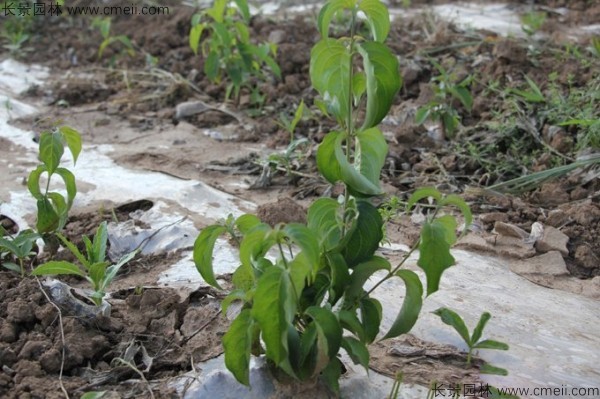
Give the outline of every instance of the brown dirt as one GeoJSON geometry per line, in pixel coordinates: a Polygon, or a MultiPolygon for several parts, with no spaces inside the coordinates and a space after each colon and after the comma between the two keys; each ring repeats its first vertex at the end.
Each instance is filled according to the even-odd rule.
{"type": "MultiPolygon", "coordinates": [[[[159,289],[125,290],[118,293],[110,301],[113,307],[111,316],[98,325],[90,325],[71,315],[63,314],[64,342],[61,337],[58,312],[46,299],[37,282],[30,278],[22,280],[11,273],[0,273],[0,362],[4,365],[0,375],[0,396],[8,398],[53,398],[62,397],[57,376],[63,363],[63,383],[66,389],[76,397],[87,391],[100,389],[113,391],[128,397],[146,397],[149,388],[131,368],[123,366],[117,359],[128,357],[127,351],[139,350],[129,361],[145,373],[147,379],[165,381],[191,369],[193,361],[207,360],[223,353],[220,341],[229,323],[220,313],[220,302],[206,291],[199,291],[183,299],[174,289],[159,289]],[[125,380],[133,380],[128,384],[121,384],[125,380]],[[63,347],[65,352],[64,364],[62,360],[63,347]],[[148,357],[142,356],[145,350],[148,357]]],[[[173,397],[174,391],[164,383],[153,391],[157,398],[173,397]]]]}

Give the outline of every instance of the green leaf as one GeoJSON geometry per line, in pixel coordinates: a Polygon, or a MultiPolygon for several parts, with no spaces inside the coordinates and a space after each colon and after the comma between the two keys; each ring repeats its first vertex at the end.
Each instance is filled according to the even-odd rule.
{"type": "Polygon", "coordinates": [[[342,346],[346,351],[355,364],[359,364],[363,366],[368,373],[369,365],[369,352],[365,344],[358,340],[352,337],[344,337],[342,340],[342,346]]]}
{"type": "Polygon", "coordinates": [[[108,392],[106,391],[93,391],[91,392],[87,392],[81,396],[81,399],[100,399],[108,392]]]}
{"type": "Polygon", "coordinates": [[[472,347],[475,349],[486,349],[505,350],[509,350],[509,346],[505,343],[493,340],[484,340],[482,341],[477,343],[472,347]]]}
{"type": "Polygon", "coordinates": [[[526,75],[525,76],[525,80],[526,80],[534,95],[537,101],[535,102],[545,102],[545,99],[543,94],[537,84],[531,79],[526,75]]]}
{"type": "Polygon", "coordinates": [[[303,99],[302,99],[295,112],[294,117],[291,122],[290,125],[290,130],[293,132],[296,128],[297,125],[300,121],[304,114],[304,110],[305,106],[303,99]]]}
{"type": "Polygon", "coordinates": [[[18,257],[18,255],[20,251],[18,247],[14,242],[14,241],[10,240],[0,237],[0,249],[4,248],[5,249],[14,255],[18,257]]]}
{"type": "Polygon", "coordinates": [[[450,244],[446,241],[449,234],[446,227],[439,219],[432,222],[426,222],[422,228],[419,249],[419,258],[417,263],[425,272],[427,280],[427,297],[438,290],[440,278],[444,271],[455,263],[455,259],[450,252],[450,244]]]}
{"type": "Polygon", "coordinates": [[[21,269],[20,266],[13,262],[2,262],[1,265],[5,268],[12,271],[19,273],[21,273],[21,269]]]}
{"type": "Polygon", "coordinates": [[[217,52],[211,50],[205,60],[204,67],[204,71],[209,80],[214,81],[218,80],[220,62],[220,58],[217,52]]]}
{"type": "Polygon", "coordinates": [[[465,225],[464,232],[465,234],[470,226],[471,226],[473,218],[470,208],[464,200],[459,196],[454,194],[450,194],[445,197],[440,203],[441,206],[449,205],[453,205],[459,208],[465,219],[465,225]]]}
{"type": "Polygon", "coordinates": [[[438,202],[442,201],[441,200],[441,193],[436,189],[432,187],[428,187],[424,188],[421,188],[417,190],[412,194],[407,203],[406,210],[410,211],[415,204],[423,199],[431,197],[438,202]]]}
{"type": "Polygon", "coordinates": [[[198,53],[198,49],[200,40],[203,32],[207,25],[204,23],[198,23],[200,24],[193,25],[190,30],[189,37],[189,45],[193,52],[197,55],[198,53]]]}
{"type": "Polygon", "coordinates": [[[440,308],[433,312],[433,313],[440,317],[443,322],[448,325],[452,326],[459,334],[470,349],[473,344],[471,341],[468,330],[462,318],[455,312],[447,308],[440,308]]]}
{"type": "Polygon", "coordinates": [[[312,351],[317,338],[317,332],[316,323],[310,322],[304,331],[301,338],[301,342],[299,362],[302,365],[304,365],[312,351]]]}
{"type": "Polygon", "coordinates": [[[313,232],[307,226],[297,223],[289,223],[283,229],[283,231],[290,240],[301,248],[308,261],[313,266],[313,273],[316,273],[319,262],[319,244],[313,232]]]}
{"type": "Polygon", "coordinates": [[[267,252],[276,242],[274,235],[269,233],[273,230],[267,224],[261,223],[260,225],[256,225],[252,230],[252,231],[245,235],[240,245],[240,260],[244,266],[249,268],[251,270],[256,267],[256,262],[263,257],[267,252]]]}
{"type": "Polygon", "coordinates": [[[236,289],[232,291],[221,301],[221,307],[222,313],[226,314],[229,307],[233,302],[239,301],[246,302],[247,298],[247,294],[245,290],[241,289],[236,289]]]}
{"type": "Polygon", "coordinates": [[[68,211],[67,203],[64,197],[60,193],[52,192],[48,192],[47,196],[58,217],[58,224],[55,230],[61,230],[66,223],[68,211]]]}
{"type": "Polygon", "coordinates": [[[473,331],[471,338],[471,342],[475,344],[477,344],[481,337],[484,329],[487,323],[490,319],[492,315],[488,312],[484,312],[481,316],[477,325],[473,331]]]}
{"type": "Polygon", "coordinates": [[[89,258],[92,263],[100,262],[104,262],[106,257],[107,242],[108,240],[107,222],[103,221],[99,226],[96,231],[94,238],[93,237],[92,253],[88,253],[89,258]]]}
{"type": "Polygon", "coordinates": [[[493,366],[487,363],[485,363],[485,364],[481,366],[480,370],[479,370],[481,374],[488,374],[506,376],[509,374],[507,370],[499,367],[493,366]]]}
{"type": "Polygon", "coordinates": [[[65,168],[60,167],[55,170],[55,173],[59,175],[63,180],[65,184],[67,192],[67,197],[68,199],[67,204],[67,208],[70,209],[77,192],[75,178],[72,172],[65,168]]]}
{"type": "Polygon", "coordinates": [[[225,362],[226,366],[233,374],[238,381],[244,385],[249,386],[249,367],[253,337],[254,321],[251,316],[251,311],[244,308],[232,323],[226,334],[223,337],[223,345],[225,353],[225,362]]]}
{"type": "Polygon", "coordinates": [[[341,169],[340,165],[335,156],[337,142],[339,137],[343,136],[342,132],[335,131],[327,134],[323,139],[317,150],[316,160],[319,171],[327,181],[333,184],[341,180],[342,180],[341,169]]]}
{"type": "Polygon", "coordinates": [[[401,77],[399,71],[399,65],[396,57],[384,44],[377,42],[364,42],[357,45],[357,49],[363,59],[364,70],[367,80],[367,110],[362,129],[367,129],[375,126],[380,123],[387,114],[393,102],[395,96],[401,86],[401,77]]]}
{"type": "Polygon", "coordinates": [[[61,158],[64,152],[64,149],[62,135],[57,131],[53,132],[43,132],[40,137],[39,146],[39,158],[46,166],[48,174],[52,175],[58,166],[61,158]]]}
{"type": "Polygon", "coordinates": [[[32,170],[27,180],[27,185],[30,192],[35,199],[40,200],[43,198],[40,188],[40,183],[39,185],[40,178],[42,173],[47,172],[47,169],[45,165],[39,165],[36,169],[32,170]]]}
{"type": "Polygon", "coordinates": [[[390,263],[385,259],[377,256],[372,256],[369,260],[362,262],[355,266],[353,272],[350,276],[350,284],[346,287],[345,298],[347,302],[352,303],[359,299],[363,294],[364,290],[363,287],[366,282],[376,271],[385,270],[389,271],[391,267],[390,263]]]}
{"type": "Polygon", "coordinates": [[[289,267],[290,276],[294,287],[294,292],[300,294],[305,287],[306,281],[315,267],[315,265],[310,263],[305,252],[301,252],[295,256],[293,260],[288,263],[289,267]]]}
{"type": "Polygon", "coordinates": [[[373,298],[363,298],[360,303],[361,318],[365,334],[366,343],[370,343],[374,341],[378,334],[382,316],[382,307],[380,302],[373,298]]]}
{"type": "Polygon", "coordinates": [[[330,361],[326,368],[321,372],[321,377],[328,387],[335,393],[339,393],[339,380],[341,375],[342,369],[342,364],[340,360],[336,357],[330,361]]]}
{"type": "Polygon", "coordinates": [[[99,293],[102,289],[102,281],[104,278],[106,273],[106,269],[108,265],[108,262],[97,262],[99,263],[94,263],[90,265],[88,272],[89,277],[93,283],[94,289],[99,293]]]}
{"type": "Polygon", "coordinates": [[[126,264],[136,256],[139,250],[135,250],[125,255],[115,264],[110,266],[106,271],[106,273],[102,282],[102,289],[105,289],[113,280],[122,266],[126,264]]]}
{"type": "Polygon", "coordinates": [[[445,215],[435,219],[434,223],[438,223],[444,227],[445,239],[449,246],[452,246],[456,241],[456,235],[457,223],[455,218],[451,215],[445,215]]]}
{"type": "Polygon", "coordinates": [[[98,50],[98,57],[99,59],[102,57],[103,53],[106,48],[107,47],[115,41],[116,40],[112,37],[106,37],[101,43],[98,50]]]}
{"type": "Polygon", "coordinates": [[[89,269],[90,263],[86,257],[80,252],[76,245],[72,243],[65,237],[61,234],[57,232],[57,236],[67,248],[77,259],[86,269],[89,269]]]}
{"type": "Polygon", "coordinates": [[[218,23],[222,23],[224,19],[225,10],[228,2],[228,0],[215,0],[212,7],[206,11],[206,14],[210,16],[214,21],[218,23]]]}
{"type": "Polygon", "coordinates": [[[205,281],[214,287],[221,289],[221,288],[214,276],[212,261],[215,242],[220,235],[226,231],[225,226],[214,225],[204,228],[195,241],[193,253],[194,262],[197,269],[205,281]]]}
{"type": "Polygon", "coordinates": [[[403,280],[406,286],[406,292],[402,307],[392,326],[383,339],[392,338],[409,332],[417,321],[423,302],[423,288],[420,280],[417,274],[409,270],[400,270],[395,274],[403,280]]]}
{"type": "Polygon", "coordinates": [[[358,133],[355,148],[355,168],[372,183],[377,186],[379,185],[381,170],[384,166],[388,151],[388,146],[383,134],[378,128],[372,128],[358,133]]]}
{"type": "Polygon", "coordinates": [[[347,263],[348,267],[353,267],[359,263],[370,259],[378,248],[383,235],[382,229],[383,221],[381,216],[377,209],[373,205],[366,201],[357,201],[358,216],[355,227],[350,234],[348,241],[344,248],[342,253],[347,263]]]}
{"type": "Polygon", "coordinates": [[[38,199],[37,204],[37,218],[36,227],[37,231],[41,233],[45,233],[57,230],[59,226],[60,218],[50,202],[47,197],[43,197],[42,199],[38,199]]]}
{"type": "Polygon", "coordinates": [[[288,357],[288,342],[287,337],[288,325],[292,324],[296,309],[296,304],[292,294],[292,284],[288,272],[279,267],[275,266],[270,268],[258,279],[252,312],[252,316],[258,323],[262,332],[262,337],[266,347],[266,356],[278,365],[284,362],[288,357]]]}
{"type": "Polygon", "coordinates": [[[362,0],[359,4],[359,8],[366,15],[374,40],[377,42],[383,43],[387,37],[390,29],[390,19],[388,9],[380,0],[362,0]]]}
{"type": "Polygon", "coordinates": [[[353,165],[348,162],[342,143],[346,140],[345,134],[337,137],[334,148],[335,152],[335,158],[340,167],[341,180],[346,184],[353,194],[363,196],[381,195],[383,192],[379,185],[379,179],[377,182],[373,182],[360,173],[360,161],[362,157],[360,153],[355,153],[356,158],[353,165]]]}
{"type": "Polygon", "coordinates": [[[353,88],[354,104],[357,106],[362,96],[366,91],[366,76],[364,72],[356,71],[353,75],[353,85],[352,83],[353,88]]]}
{"type": "Polygon", "coordinates": [[[329,303],[334,306],[343,295],[346,287],[350,280],[350,276],[347,265],[343,257],[338,253],[332,253],[326,255],[328,265],[329,265],[331,273],[331,283],[329,293],[329,303]]]}
{"type": "Polygon", "coordinates": [[[431,110],[430,107],[420,107],[417,111],[415,115],[415,124],[420,125],[422,124],[429,118],[431,110]]]}
{"type": "Polygon", "coordinates": [[[244,214],[236,219],[235,224],[239,231],[244,235],[250,232],[253,228],[261,223],[260,219],[256,215],[250,214],[244,214]]]}
{"type": "Polygon", "coordinates": [[[82,143],[80,133],[76,130],[70,127],[66,126],[62,126],[58,129],[67,145],[72,155],[74,160],[75,165],[77,161],[82,149],[82,143]]]}
{"type": "Polygon", "coordinates": [[[245,0],[234,0],[242,17],[246,23],[249,23],[250,21],[251,16],[247,1],[245,0]]]}
{"type": "Polygon", "coordinates": [[[352,10],[356,4],[356,0],[330,0],[323,5],[318,16],[317,25],[320,33],[323,38],[328,38],[329,27],[332,19],[336,13],[344,9],[348,10],[352,10]]]}
{"type": "Polygon", "coordinates": [[[313,86],[328,104],[328,112],[334,115],[340,123],[346,120],[350,112],[349,106],[350,82],[350,64],[351,54],[345,45],[334,39],[323,39],[315,45],[311,51],[310,72],[311,81],[313,86]]]}
{"type": "Polygon", "coordinates": [[[314,320],[317,328],[317,332],[322,332],[326,339],[328,350],[328,355],[329,359],[335,358],[341,345],[343,331],[337,318],[334,313],[327,309],[316,306],[311,306],[304,312],[314,320]]]}
{"type": "Polygon", "coordinates": [[[336,200],[329,198],[319,198],[309,206],[307,217],[307,227],[315,234],[321,248],[325,252],[336,247],[341,237],[341,228],[338,219],[338,213],[340,210],[340,205],[336,200]]]}
{"type": "Polygon", "coordinates": [[[85,274],[81,272],[78,266],[72,263],[64,261],[51,261],[38,266],[38,267],[33,270],[31,274],[35,276],[48,275],[77,275],[85,278],[85,274]]]}
{"type": "Polygon", "coordinates": [[[450,87],[450,91],[453,96],[459,100],[468,111],[471,111],[473,103],[473,99],[470,92],[466,87],[458,85],[450,87]]]}
{"type": "Polygon", "coordinates": [[[361,342],[366,342],[366,336],[365,331],[362,325],[355,312],[356,311],[340,310],[338,314],[341,326],[345,329],[351,332],[358,337],[361,342]]]}

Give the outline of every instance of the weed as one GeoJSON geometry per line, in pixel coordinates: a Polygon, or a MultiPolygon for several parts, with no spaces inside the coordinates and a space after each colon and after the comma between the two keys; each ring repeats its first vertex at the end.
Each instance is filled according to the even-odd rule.
{"type": "Polygon", "coordinates": [[[27,183],[29,191],[37,201],[37,214],[36,231],[41,234],[60,231],[64,226],[67,220],[67,216],[77,192],[75,178],[72,172],[65,168],[59,166],[64,152],[65,144],[72,153],[74,165],[81,151],[81,137],[77,131],[67,126],[63,126],[53,130],[42,132],[39,139],[39,160],[43,163],[30,173],[27,183]],[[65,184],[67,194],[65,198],[62,193],[50,191],[51,178],[55,175],[60,176],[65,184]],[[43,173],[48,177],[45,186],[41,187],[40,180],[43,173]]]}
{"type": "Polygon", "coordinates": [[[65,261],[50,261],[39,266],[33,270],[32,275],[40,276],[43,275],[75,275],[86,278],[91,285],[93,290],[90,298],[97,306],[101,305],[103,299],[107,288],[115,277],[121,267],[132,259],[137,254],[137,250],[130,253],[124,256],[115,264],[111,265],[106,256],[107,244],[108,238],[107,225],[104,221],[98,228],[92,242],[87,236],[83,236],[83,241],[85,245],[85,255],[80,252],[76,245],[71,242],[59,233],[57,235],[58,237],[66,247],[76,258],[80,262],[81,267],[73,263],[65,261]]]}
{"type": "Polygon", "coordinates": [[[12,55],[17,55],[24,50],[23,45],[30,39],[34,29],[33,12],[21,13],[18,11],[17,4],[7,0],[1,3],[5,19],[0,35],[8,42],[3,45],[12,55]]]}
{"type": "Polygon", "coordinates": [[[452,99],[456,99],[460,101],[465,108],[470,112],[473,104],[473,99],[468,87],[474,78],[470,76],[458,83],[455,76],[446,72],[440,64],[431,59],[432,63],[440,73],[440,75],[432,79],[433,84],[432,86],[435,96],[428,104],[418,109],[415,116],[415,122],[420,125],[429,119],[439,122],[444,137],[451,139],[455,137],[456,131],[460,123],[461,118],[457,110],[452,106],[452,99]]]}
{"type": "Polygon", "coordinates": [[[379,336],[383,305],[370,294],[384,282],[396,277],[405,283],[406,292],[401,310],[384,338],[391,338],[408,332],[416,322],[422,306],[424,288],[417,273],[402,268],[406,260],[418,247],[421,253],[417,264],[426,272],[426,296],[437,291],[442,273],[455,262],[449,250],[455,239],[456,220],[451,215],[437,216],[443,206],[456,205],[464,213],[467,226],[472,221],[468,206],[456,195],[443,196],[433,188],[417,190],[408,201],[409,210],[419,201],[432,197],[435,205],[424,224],[420,240],[400,264],[393,266],[385,259],[375,255],[382,237],[383,220],[369,198],[382,194],[380,175],[387,153],[387,142],[377,126],[387,114],[400,85],[398,61],[384,43],[390,28],[388,8],[378,0],[349,1],[345,0],[330,0],[322,8],[318,18],[318,25],[322,38],[312,49],[310,67],[311,82],[322,97],[326,112],[337,120],[340,129],[326,134],[317,151],[317,170],[331,183],[344,183],[344,195],[338,199],[320,198],[309,207],[306,224],[292,223],[269,226],[250,214],[204,228],[195,241],[193,254],[196,267],[205,281],[216,288],[221,288],[213,269],[213,250],[218,237],[235,226],[234,236],[239,245],[240,265],[231,277],[234,289],[222,302],[223,314],[234,300],[242,302],[241,311],[223,338],[226,365],[240,383],[249,385],[249,364],[251,356],[265,355],[271,366],[298,380],[321,378],[333,391],[338,391],[342,365],[338,352],[343,348],[354,362],[368,369],[369,357],[368,345],[379,336]],[[349,34],[337,39],[329,37],[330,21],[339,12],[350,12],[349,34]],[[359,12],[365,13],[370,35],[362,38],[356,34],[356,19],[359,12]],[[364,285],[377,271],[384,276],[371,288],[365,290],[364,285]],[[358,67],[357,57],[362,60],[362,68],[358,67]],[[267,255],[271,249],[276,256],[267,255]]]}
{"type": "MultiPolygon", "coordinates": [[[[227,86],[226,100],[232,95],[238,101],[241,88],[246,85],[253,93],[251,79],[262,81],[266,78],[264,71],[265,64],[279,78],[281,74],[279,67],[274,59],[277,49],[275,45],[267,43],[256,45],[251,43],[248,25],[250,21],[250,11],[246,0],[215,0],[213,6],[197,14],[192,18],[189,42],[191,49],[197,54],[200,48],[204,57],[204,72],[211,81],[219,84],[226,75],[231,83],[227,86]],[[209,32],[209,37],[200,44],[204,31],[209,32]]],[[[261,102],[261,96],[254,91],[254,101],[261,102]]]]}
{"type": "Polygon", "coordinates": [[[25,275],[25,262],[32,256],[36,254],[33,250],[33,247],[37,239],[41,239],[41,236],[31,230],[24,230],[20,232],[15,236],[8,235],[1,226],[0,228],[0,259],[3,267],[21,274],[23,278],[25,275]]]}
{"type": "MultiPolygon", "coordinates": [[[[467,366],[471,366],[472,354],[475,349],[485,349],[508,350],[509,348],[507,344],[497,341],[488,339],[481,340],[484,328],[491,317],[491,313],[484,312],[481,316],[477,325],[470,336],[469,332],[463,319],[455,312],[447,308],[440,308],[433,312],[433,313],[440,317],[444,323],[453,327],[468,346],[468,352],[466,362],[467,366]]],[[[490,374],[508,375],[507,371],[487,364],[480,371],[490,374]]]]}
{"type": "Polygon", "coordinates": [[[527,13],[526,13],[521,16],[521,28],[528,36],[532,36],[542,27],[548,15],[544,12],[540,12],[532,11],[527,13]]]}
{"type": "MultiPolygon", "coordinates": [[[[135,50],[133,44],[127,35],[119,35],[115,36],[111,35],[111,18],[109,17],[102,18],[96,17],[92,22],[92,26],[98,28],[103,39],[98,48],[98,59],[102,58],[102,56],[106,48],[116,43],[120,43],[122,45],[123,49],[128,56],[135,56],[135,50]]],[[[115,61],[114,56],[110,64],[114,64],[115,61]]],[[[153,60],[147,60],[147,62],[151,62],[153,60]]]]}
{"type": "Polygon", "coordinates": [[[297,125],[300,121],[304,115],[305,111],[305,105],[302,99],[296,110],[292,119],[291,120],[282,112],[279,118],[278,125],[285,129],[290,135],[290,143],[294,142],[294,133],[297,125]]]}

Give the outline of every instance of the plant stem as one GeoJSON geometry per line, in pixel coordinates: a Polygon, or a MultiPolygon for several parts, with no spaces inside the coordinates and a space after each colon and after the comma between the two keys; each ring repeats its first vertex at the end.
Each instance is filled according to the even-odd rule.
{"type": "MultiPolygon", "coordinates": [[[[346,119],[346,130],[347,134],[346,139],[346,159],[350,164],[351,160],[351,149],[354,132],[354,125],[352,116],[353,106],[353,55],[356,18],[356,9],[352,9],[352,14],[350,32],[350,41],[349,48],[350,52],[349,65],[348,98],[348,111],[346,119]]],[[[342,236],[345,236],[346,232],[346,222],[345,218],[348,208],[348,204],[350,197],[348,187],[345,183],[344,192],[344,223],[342,227],[342,236]]]]}

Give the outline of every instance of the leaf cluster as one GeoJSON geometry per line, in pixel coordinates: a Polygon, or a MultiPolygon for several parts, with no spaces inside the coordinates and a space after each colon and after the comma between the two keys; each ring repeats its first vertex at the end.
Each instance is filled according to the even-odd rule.
{"type": "Polygon", "coordinates": [[[250,22],[250,11],[246,0],[215,0],[212,7],[194,15],[191,22],[191,28],[189,36],[189,45],[196,55],[200,49],[204,57],[204,72],[209,79],[216,83],[220,83],[225,76],[231,82],[228,86],[226,98],[230,98],[232,93],[237,100],[242,86],[247,86],[256,94],[249,79],[253,78],[263,81],[266,77],[264,70],[266,65],[277,78],[281,76],[280,68],[274,58],[278,48],[273,44],[268,43],[256,44],[251,43],[250,31],[248,26],[250,22]],[[201,42],[204,32],[208,32],[208,37],[201,42]]]}
{"type": "Polygon", "coordinates": [[[473,104],[473,98],[469,89],[473,76],[468,76],[459,83],[454,75],[449,73],[438,63],[434,60],[430,60],[441,75],[432,78],[432,86],[434,93],[434,98],[427,104],[417,110],[415,117],[415,122],[420,125],[427,120],[438,121],[445,137],[449,139],[454,138],[461,121],[461,117],[458,111],[452,104],[453,100],[458,100],[467,111],[471,111],[473,104]]]}
{"type": "Polygon", "coordinates": [[[36,231],[41,234],[59,231],[63,228],[67,220],[67,216],[77,192],[75,178],[72,172],[60,165],[66,146],[72,154],[74,164],[76,163],[82,147],[80,134],[75,130],[67,126],[63,126],[50,131],[42,132],[39,139],[39,159],[42,163],[30,173],[27,182],[29,191],[37,202],[37,214],[36,231]],[[59,176],[65,184],[66,190],[66,196],[59,192],[50,191],[50,183],[54,175],[59,176]],[[44,174],[46,178],[46,185],[41,185],[41,178],[44,174]]]}
{"type": "Polygon", "coordinates": [[[137,254],[136,250],[124,256],[115,264],[111,264],[106,255],[108,236],[107,223],[103,222],[98,228],[92,240],[86,236],[82,236],[85,247],[84,254],[76,246],[65,237],[59,233],[56,234],[63,244],[76,258],[80,265],[75,264],[67,261],[50,261],[36,267],[31,274],[37,276],[48,275],[76,275],[84,278],[91,284],[93,291],[89,298],[98,306],[101,305],[103,299],[106,293],[106,289],[116,276],[121,267],[132,259],[137,254]]]}

